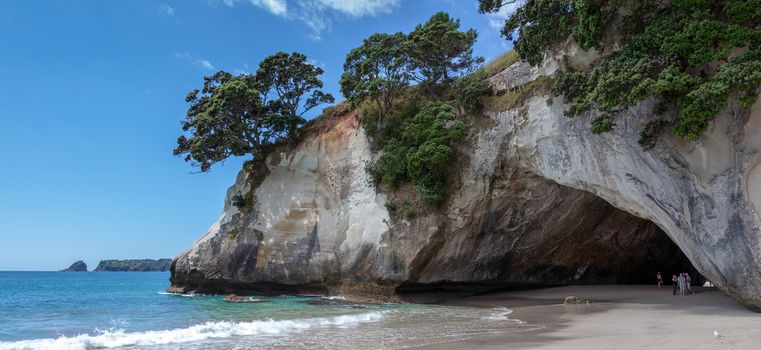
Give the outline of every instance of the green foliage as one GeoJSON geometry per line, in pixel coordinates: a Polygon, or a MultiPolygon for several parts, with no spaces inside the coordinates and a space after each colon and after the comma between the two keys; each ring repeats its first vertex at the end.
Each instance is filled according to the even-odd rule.
{"type": "Polygon", "coordinates": [[[393,187],[405,181],[409,181],[416,185],[420,193],[422,202],[427,206],[435,207],[443,203],[447,198],[449,187],[446,179],[446,175],[455,156],[455,151],[452,147],[454,143],[461,141],[467,134],[467,128],[465,124],[457,119],[451,104],[447,102],[435,101],[426,103],[415,116],[403,122],[402,129],[398,136],[390,137],[383,149],[383,153],[379,159],[368,167],[368,171],[373,177],[375,182],[393,187]]]}
{"type": "Polygon", "coordinates": [[[375,183],[382,184],[392,187],[395,187],[407,179],[407,159],[409,148],[404,145],[396,138],[391,138],[383,148],[383,154],[378,160],[369,165],[368,170],[373,177],[375,183]]]}
{"type": "Polygon", "coordinates": [[[208,171],[211,166],[232,156],[252,155],[255,159],[262,156],[265,148],[294,135],[297,128],[304,122],[302,114],[322,103],[334,101],[333,97],[320,91],[323,83],[317,78],[323,71],[307,63],[306,57],[297,53],[292,54],[278,53],[263,60],[256,75],[243,74],[238,76],[222,71],[205,78],[202,90],[194,90],[187,95],[186,100],[191,105],[182,126],[183,131],[189,133],[178,138],[174,154],[200,167],[202,172],[208,171]]]}
{"type": "Polygon", "coordinates": [[[410,62],[406,48],[407,44],[407,37],[404,33],[386,34],[380,34],[376,33],[363,41],[363,45],[352,50],[347,56],[340,82],[342,92],[352,104],[357,105],[369,98],[377,105],[375,130],[379,130],[383,120],[383,116],[387,114],[394,98],[398,97],[407,85],[412,76],[410,62]]]}
{"type": "Polygon", "coordinates": [[[607,22],[610,15],[610,9],[602,7],[598,4],[591,1],[583,0],[575,0],[573,3],[573,9],[578,19],[576,24],[571,31],[573,37],[579,44],[581,48],[586,50],[598,46],[602,36],[602,24],[607,22]]]}
{"type": "Polygon", "coordinates": [[[310,110],[323,103],[333,103],[335,100],[332,95],[322,92],[323,83],[318,77],[324,73],[323,69],[310,64],[305,55],[295,52],[290,55],[284,52],[279,52],[266,58],[260,63],[256,74],[256,78],[266,92],[263,99],[264,103],[268,108],[284,117],[288,122],[289,132],[293,133],[297,127],[301,126],[305,121],[303,115],[310,110]]]}
{"type": "MultiPolygon", "coordinates": [[[[572,21],[573,5],[579,1],[559,0],[528,0],[522,5],[508,18],[502,31],[502,35],[508,39],[514,41],[514,48],[521,57],[533,65],[538,65],[543,60],[543,54],[555,44],[567,38],[572,27],[572,21]]],[[[519,3],[515,0],[479,0],[480,4],[479,10],[483,13],[490,12],[498,12],[504,5],[519,3]]]]}
{"type": "Polygon", "coordinates": [[[347,56],[341,81],[341,91],[358,110],[365,131],[372,135],[374,146],[382,149],[382,155],[374,162],[365,166],[375,184],[393,188],[410,181],[417,187],[422,202],[429,206],[438,206],[446,200],[449,188],[446,176],[448,164],[456,157],[452,144],[464,138],[467,132],[465,124],[457,120],[451,103],[441,101],[442,97],[454,92],[458,104],[464,111],[477,112],[482,108],[480,98],[489,93],[483,71],[469,76],[484,59],[473,55],[473,45],[478,37],[475,30],[460,31],[460,22],[442,11],[433,15],[426,23],[418,25],[410,34],[373,34],[347,56]],[[410,86],[414,80],[420,84],[410,86]]]}
{"type": "Polygon", "coordinates": [[[401,32],[392,34],[374,34],[364,40],[362,45],[354,49],[347,55],[340,83],[342,93],[355,106],[361,106],[364,127],[369,133],[382,137],[384,119],[389,115],[396,99],[403,98],[402,94],[409,91],[408,87],[412,81],[416,81],[426,88],[429,94],[436,96],[458,77],[473,71],[477,65],[483,62],[483,57],[473,57],[473,46],[477,37],[476,30],[460,31],[460,22],[442,11],[433,15],[426,23],[418,25],[408,36],[401,32]],[[370,112],[373,112],[374,126],[369,125],[370,112]],[[374,104],[374,108],[367,107],[368,100],[374,104]]]}
{"type": "Polygon", "coordinates": [[[600,134],[608,132],[612,130],[615,125],[610,114],[604,114],[592,120],[592,133],[596,134],[600,134]]]}
{"type": "Polygon", "coordinates": [[[483,57],[473,57],[473,45],[477,38],[477,32],[473,29],[466,31],[460,31],[460,21],[451,17],[445,12],[437,12],[426,23],[416,26],[415,30],[409,34],[409,53],[413,66],[421,76],[419,80],[428,84],[451,83],[453,79],[461,74],[471,72],[479,64],[483,63],[483,57]]]}
{"type": "Polygon", "coordinates": [[[756,90],[761,84],[761,49],[756,49],[745,53],[727,63],[720,68],[716,75],[691,90],[685,97],[681,105],[682,116],[676,123],[674,127],[674,133],[679,136],[692,141],[697,140],[708,127],[708,122],[720,111],[726,106],[729,95],[733,92],[738,91],[744,96],[741,100],[744,106],[749,107],[756,99],[756,90]]]}
{"type": "Polygon", "coordinates": [[[381,111],[380,107],[374,103],[367,103],[360,105],[358,112],[363,126],[365,130],[368,135],[376,135],[378,131],[382,125],[377,123],[377,119],[381,111]]]}
{"type": "Polygon", "coordinates": [[[239,209],[246,207],[247,202],[245,198],[241,193],[240,191],[233,196],[231,201],[232,205],[239,209]]]}
{"type": "Polygon", "coordinates": [[[484,106],[481,101],[481,97],[486,96],[491,94],[491,90],[486,80],[485,72],[481,71],[478,71],[474,73],[460,78],[456,80],[452,87],[453,93],[456,101],[461,108],[467,112],[476,113],[481,112],[484,106]]]}
{"type": "Polygon", "coordinates": [[[397,207],[395,203],[391,200],[387,200],[384,205],[388,212],[392,215],[393,215],[396,213],[397,207]]]}
{"type": "Polygon", "coordinates": [[[253,76],[241,76],[235,77],[225,72],[219,72],[210,77],[205,77],[202,91],[195,90],[188,94],[186,101],[191,104],[182,127],[183,131],[190,132],[190,137],[182,135],[177,139],[178,146],[174,151],[174,155],[184,155],[184,159],[200,167],[201,171],[208,171],[211,166],[232,156],[241,156],[246,154],[261,155],[262,148],[273,143],[287,134],[287,121],[267,110],[262,101],[260,86],[253,76]]]}
{"type": "MultiPolygon", "coordinates": [[[[563,95],[569,106],[568,116],[578,116],[594,107],[607,114],[612,114],[649,98],[656,98],[662,112],[673,112],[677,117],[672,130],[676,135],[688,140],[698,140],[716,114],[726,107],[730,96],[737,94],[745,107],[754,101],[760,84],[761,13],[759,0],[726,0],[717,2],[705,0],[676,0],[668,2],[653,0],[634,1],[630,0],[527,0],[507,21],[503,34],[509,39],[515,39],[515,47],[519,54],[533,64],[541,63],[542,54],[571,35],[584,49],[599,46],[604,32],[613,31],[622,35],[621,49],[606,56],[601,63],[584,71],[563,73],[558,80],[554,91],[563,95]]],[[[491,12],[512,1],[497,1],[481,0],[481,11],[491,12]]],[[[605,131],[614,124],[606,117],[593,121],[593,132],[605,131]]],[[[652,138],[645,137],[647,146],[652,138]]]]}
{"type": "Polygon", "coordinates": [[[413,205],[407,200],[403,200],[402,206],[401,210],[404,216],[408,218],[412,218],[416,216],[417,215],[417,211],[413,205]]]}

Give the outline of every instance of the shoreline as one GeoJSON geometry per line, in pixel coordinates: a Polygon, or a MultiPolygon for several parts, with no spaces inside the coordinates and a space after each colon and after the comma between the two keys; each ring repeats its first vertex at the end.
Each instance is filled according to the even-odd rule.
{"type": "Polygon", "coordinates": [[[739,304],[715,288],[694,287],[696,294],[682,297],[672,295],[670,284],[661,288],[652,285],[642,286],[598,285],[594,286],[572,286],[533,290],[486,294],[448,301],[441,304],[447,306],[493,307],[502,306],[512,309],[511,318],[545,327],[536,330],[479,336],[470,339],[410,348],[418,350],[440,350],[473,349],[492,350],[509,348],[514,349],[645,349],[755,349],[761,341],[761,314],[754,312],[739,304]],[[591,304],[563,305],[564,298],[571,295],[591,300],[591,304]],[[714,336],[714,330],[718,331],[720,336],[714,336]]]}

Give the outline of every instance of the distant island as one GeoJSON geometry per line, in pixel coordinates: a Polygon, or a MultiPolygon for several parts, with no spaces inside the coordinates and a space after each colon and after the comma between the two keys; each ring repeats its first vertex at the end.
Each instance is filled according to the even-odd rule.
{"type": "Polygon", "coordinates": [[[114,272],[118,271],[131,272],[148,272],[157,271],[164,272],[169,271],[172,259],[160,259],[156,260],[152,259],[115,260],[101,260],[97,267],[92,271],[97,272],[114,272]]]}
{"type": "Polygon", "coordinates": [[[61,270],[59,271],[61,272],[87,272],[87,267],[86,263],[80,260],[75,262],[70,266],[71,267],[61,270]]]}

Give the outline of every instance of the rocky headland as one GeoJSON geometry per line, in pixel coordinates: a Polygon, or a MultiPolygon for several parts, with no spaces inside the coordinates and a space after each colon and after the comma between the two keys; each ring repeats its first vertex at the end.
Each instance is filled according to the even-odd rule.
{"type": "Polygon", "coordinates": [[[152,259],[133,259],[131,260],[101,260],[98,265],[93,271],[98,272],[157,272],[164,272],[169,271],[172,259],[160,259],[156,260],[152,259]]]}
{"type": "Polygon", "coordinates": [[[266,175],[243,170],[228,192],[222,215],[192,247],[178,255],[172,263],[171,291],[228,293],[361,291],[390,295],[445,290],[611,283],[654,283],[656,271],[667,274],[694,269],[735,299],[752,308],[761,310],[761,272],[755,268],[761,259],[761,107],[761,101],[746,109],[734,102],[722,111],[699,142],[686,142],[670,134],[661,136],[654,148],[645,152],[638,143],[639,132],[655,113],[651,99],[627,109],[614,131],[598,135],[589,133],[590,118],[567,118],[563,98],[535,85],[543,79],[554,76],[562,65],[586,66],[595,60],[595,55],[570,44],[535,69],[521,60],[488,80],[494,91],[504,94],[520,93],[522,98],[508,108],[487,110],[460,147],[455,186],[448,201],[437,211],[417,207],[414,215],[392,214],[386,206],[391,194],[374,188],[364,165],[378,157],[355,111],[327,114],[314,124],[297,146],[272,151],[265,160],[266,175]],[[240,208],[230,202],[239,193],[253,193],[252,207],[240,208]]]}
{"type": "Polygon", "coordinates": [[[62,272],[88,272],[86,263],[80,260],[75,262],[69,267],[59,271],[62,272]]]}

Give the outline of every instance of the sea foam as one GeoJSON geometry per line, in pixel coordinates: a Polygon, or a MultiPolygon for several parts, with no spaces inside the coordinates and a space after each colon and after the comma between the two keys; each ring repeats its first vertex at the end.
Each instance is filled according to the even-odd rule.
{"type": "Polygon", "coordinates": [[[499,306],[494,308],[495,312],[488,316],[484,317],[484,319],[492,320],[497,321],[505,321],[510,320],[509,315],[514,311],[503,306],[499,306]]]}
{"type": "Polygon", "coordinates": [[[382,320],[384,312],[371,312],[354,315],[347,315],[325,318],[315,318],[296,320],[270,320],[246,322],[209,322],[185,328],[159,331],[136,332],[130,333],[123,330],[116,330],[106,331],[96,335],[83,334],[71,337],[62,337],[54,339],[41,339],[12,342],[0,342],[0,350],[55,349],[77,350],[82,349],[100,349],[131,346],[147,346],[195,342],[215,338],[227,338],[237,336],[246,336],[290,333],[303,331],[311,328],[329,326],[350,326],[382,320]]]}

